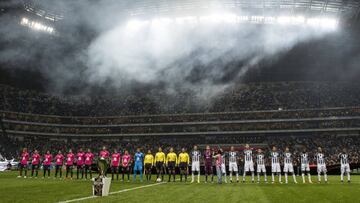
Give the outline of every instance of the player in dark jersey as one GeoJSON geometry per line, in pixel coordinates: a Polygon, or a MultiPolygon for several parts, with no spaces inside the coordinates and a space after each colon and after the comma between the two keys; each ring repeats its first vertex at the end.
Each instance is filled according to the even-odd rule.
{"type": "Polygon", "coordinates": [[[213,159],[214,153],[211,151],[210,146],[206,146],[206,149],[204,153],[204,158],[205,174],[205,183],[209,182],[208,181],[208,176],[212,175],[213,173],[212,164],[213,166],[213,159]]]}

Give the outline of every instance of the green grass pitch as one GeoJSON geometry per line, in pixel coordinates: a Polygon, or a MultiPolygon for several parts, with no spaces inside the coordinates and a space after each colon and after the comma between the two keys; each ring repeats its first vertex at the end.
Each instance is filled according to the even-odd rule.
{"type": "MultiPolygon", "coordinates": [[[[152,184],[151,186],[122,192],[105,197],[99,197],[84,200],[80,202],[136,202],[141,203],[154,202],[158,203],[164,202],[169,203],[181,202],[185,203],[194,202],[220,203],[237,202],[335,202],[360,202],[360,176],[353,175],[351,184],[346,183],[341,184],[339,180],[339,176],[329,176],[329,184],[304,184],[300,183],[296,185],[292,183],[292,178],[289,177],[289,184],[268,184],[262,183],[258,184],[254,183],[230,183],[221,185],[201,182],[200,184],[180,183],[181,182],[172,183],[154,184],[154,182],[149,183],[143,182],[130,183],[117,181],[111,183],[111,192],[134,188],[152,184]]],[[[35,179],[16,178],[18,172],[0,172],[0,202],[57,202],[91,196],[91,182],[83,180],[66,180],[41,178],[35,179]]],[[[297,177],[299,183],[302,177],[297,177]]],[[[314,182],[316,178],[314,175],[312,178],[314,182]]]]}

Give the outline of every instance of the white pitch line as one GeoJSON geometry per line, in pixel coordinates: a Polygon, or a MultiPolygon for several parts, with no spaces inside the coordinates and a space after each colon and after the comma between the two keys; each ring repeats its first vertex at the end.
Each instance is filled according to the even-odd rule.
{"type": "MultiPolygon", "coordinates": [[[[150,187],[158,185],[168,183],[166,182],[159,182],[161,183],[156,183],[142,186],[131,188],[121,190],[113,192],[110,192],[109,195],[121,193],[130,191],[139,189],[143,188],[150,187]]],[[[74,199],[63,201],[58,202],[60,203],[67,203],[72,202],[81,201],[89,199],[97,198],[99,196],[90,196],[86,197],[74,199]]]]}

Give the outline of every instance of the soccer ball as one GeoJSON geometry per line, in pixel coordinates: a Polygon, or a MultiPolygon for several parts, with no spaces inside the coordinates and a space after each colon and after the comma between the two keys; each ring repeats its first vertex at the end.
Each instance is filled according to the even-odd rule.
{"type": "Polygon", "coordinates": [[[161,178],[157,178],[156,182],[157,180],[157,182],[161,182],[161,178]]]}

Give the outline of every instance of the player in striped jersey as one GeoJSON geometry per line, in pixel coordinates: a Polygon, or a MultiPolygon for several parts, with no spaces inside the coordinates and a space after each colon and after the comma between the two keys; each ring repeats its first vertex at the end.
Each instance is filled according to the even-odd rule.
{"type": "Polygon", "coordinates": [[[285,176],[285,182],[287,185],[288,181],[288,173],[292,173],[294,183],[297,184],[297,182],[294,171],[293,165],[293,161],[292,154],[287,146],[285,149],[285,152],[283,156],[284,158],[284,169],[283,169],[285,176]]]}
{"type": "Polygon", "coordinates": [[[230,178],[230,182],[232,182],[232,179],[233,171],[236,175],[236,181],[239,182],[239,180],[238,167],[237,162],[239,158],[239,156],[238,152],[235,151],[233,146],[231,146],[230,151],[228,154],[229,158],[229,168],[230,178]]]}
{"type": "Polygon", "coordinates": [[[244,154],[244,167],[243,180],[242,180],[244,184],[245,181],[245,177],[247,172],[251,172],[251,181],[254,182],[254,169],[253,156],[253,152],[249,145],[247,144],[245,145],[244,154]]]}
{"type": "Polygon", "coordinates": [[[191,183],[195,182],[194,181],[194,173],[197,172],[197,177],[198,175],[197,182],[200,183],[200,161],[201,153],[198,149],[196,145],[195,144],[194,149],[191,153],[192,163],[192,179],[191,183]]]}
{"type": "Polygon", "coordinates": [[[309,184],[310,183],[312,183],[310,171],[309,162],[309,157],[307,151],[306,153],[306,149],[304,146],[302,153],[300,154],[301,166],[301,170],[303,183],[305,183],[305,173],[307,173],[308,177],[309,184]]]}
{"type": "Polygon", "coordinates": [[[176,175],[175,174],[175,168],[178,162],[177,158],[177,154],[175,152],[174,154],[174,149],[171,147],[169,152],[166,157],[166,164],[168,168],[169,177],[168,182],[170,182],[171,178],[171,173],[173,176],[173,182],[175,182],[176,175]]]}
{"type": "Polygon", "coordinates": [[[182,148],[182,152],[179,154],[178,161],[180,163],[178,163],[180,170],[180,181],[182,181],[182,178],[184,174],[185,176],[185,183],[187,180],[188,170],[188,166],[190,162],[190,158],[188,153],[186,152],[185,148],[182,148]]]}
{"type": "Polygon", "coordinates": [[[261,182],[260,181],[260,174],[263,173],[264,175],[264,180],[267,184],[267,179],[265,163],[265,156],[263,152],[262,153],[262,149],[258,149],[257,152],[258,152],[256,156],[257,168],[257,183],[261,182]]]}
{"type": "Polygon", "coordinates": [[[166,161],[166,157],[164,152],[162,152],[162,148],[160,146],[158,150],[158,151],[155,155],[155,162],[157,174],[157,179],[161,176],[161,181],[165,180],[164,179],[164,164],[166,161]]]}
{"type": "Polygon", "coordinates": [[[273,146],[271,154],[271,158],[272,174],[272,183],[274,183],[274,177],[275,173],[278,175],[279,179],[279,183],[282,183],[281,179],[281,175],[280,160],[280,153],[278,152],[276,147],[274,146],[273,146]]]}
{"type": "Polygon", "coordinates": [[[318,180],[319,184],[321,181],[321,173],[325,174],[324,175],[325,183],[327,183],[327,175],[326,162],[324,153],[322,152],[322,148],[320,147],[318,147],[318,151],[315,156],[315,159],[317,163],[318,180]]]}
{"type": "Polygon", "coordinates": [[[144,163],[146,178],[147,181],[151,181],[151,176],[152,172],[151,171],[154,164],[154,157],[151,153],[151,150],[148,150],[148,151],[144,158],[144,163]]]}
{"type": "Polygon", "coordinates": [[[348,157],[347,150],[345,149],[343,149],[343,152],[338,155],[339,159],[340,159],[341,167],[341,182],[343,182],[344,174],[345,172],[347,175],[347,180],[349,184],[350,182],[350,167],[348,157]]]}

